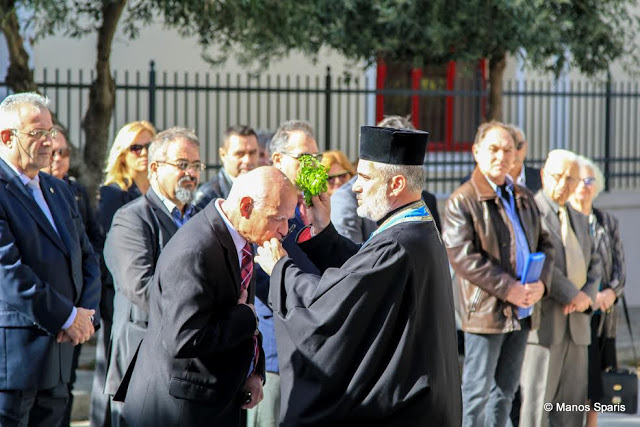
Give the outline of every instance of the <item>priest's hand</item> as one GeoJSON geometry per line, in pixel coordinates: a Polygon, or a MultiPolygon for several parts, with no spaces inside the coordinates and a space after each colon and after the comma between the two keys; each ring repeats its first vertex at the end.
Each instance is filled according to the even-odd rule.
{"type": "Polygon", "coordinates": [[[260,265],[264,272],[270,276],[275,265],[282,257],[287,256],[287,253],[282,246],[281,242],[277,238],[273,238],[269,241],[266,241],[262,246],[257,248],[257,255],[253,260],[260,265]]]}
{"type": "Polygon", "coordinates": [[[306,208],[306,215],[309,222],[312,226],[313,235],[317,235],[329,225],[330,221],[330,213],[331,211],[330,198],[329,194],[325,192],[320,194],[319,196],[313,196],[312,199],[313,206],[306,208]]]}
{"type": "Polygon", "coordinates": [[[263,399],[263,395],[262,380],[259,375],[254,373],[250,375],[247,379],[243,388],[244,392],[247,393],[247,397],[251,396],[250,397],[250,402],[245,403],[240,407],[243,409],[250,409],[254,407],[263,399]]]}

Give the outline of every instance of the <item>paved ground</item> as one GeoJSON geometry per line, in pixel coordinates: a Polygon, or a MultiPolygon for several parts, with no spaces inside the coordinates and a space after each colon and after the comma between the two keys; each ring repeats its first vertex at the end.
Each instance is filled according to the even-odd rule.
{"type": "MultiPolygon", "coordinates": [[[[72,417],[72,426],[81,427],[89,426],[88,417],[91,385],[93,373],[93,365],[95,357],[95,344],[91,341],[83,347],[79,364],[81,368],[77,372],[77,380],[74,392],[74,405],[72,417]]],[[[624,318],[619,318],[617,342],[618,358],[620,367],[630,367],[634,365],[631,341],[624,318]]],[[[607,427],[640,426],[640,415],[608,414],[604,413],[599,418],[599,427],[607,427]]],[[[630,309],[631,322],[634,332],[636,353],[640,353],[640,307],[630,309]]]]}

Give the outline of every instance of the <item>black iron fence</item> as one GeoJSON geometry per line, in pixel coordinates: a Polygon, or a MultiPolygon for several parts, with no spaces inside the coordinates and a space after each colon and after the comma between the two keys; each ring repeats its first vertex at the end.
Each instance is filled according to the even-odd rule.
{"type": "MultiPolygon", "coordinates": [[[[365,76],[334,75],[328,68],[326,74],[313,76],[158,72],[152,61],[147,72],[114,72],[117,98],[110,130],[112,138],[122,125],[133,120],[148,119],[160,129],[177,125],[193,128],[202,140],[203,156],[211,170],[219,166],[218,149],[222,133],[229,125],[243,123],[258,129],[275,129],[282,121],[293,118],[309,120],[315,128],[320,149],[341,149],[352,159],[356,160],[359,126],[376,122],[376,105],[384,105],[384,97],[407,98],[405,111],[384,111],[385,114],[409,114],[417,108],[429,110],[429,115],[421,114],[420,128],[431,131],[432,143],[425,162],[428,173],[428,189],[447,195],[475,165],[469,151],[472,136],[486,106],[487,94],[480,84],[447,91],[437,84],[421,89],[376,89],[373,81],[365,76]]],[[[638,122],[640,92],[637,83],[614,82],[610,80],[603,82],[553,82],[543,81],[505,82],[503,97],[504,121],[518,124],[526,131],[529,144],[528,162],[540,167],[551,148],[566,148],[594,159],[601,167],[607,179],[607,188],[613,190],[640,188],[640,130],[638,122]]],[[[49,97],[60,121],[69,128],[72,142],[81,149],[86,145],[81,123],[86,107],[92,75],[85,72],[37,70],[37,82],[42,91],[49,97]]]]}

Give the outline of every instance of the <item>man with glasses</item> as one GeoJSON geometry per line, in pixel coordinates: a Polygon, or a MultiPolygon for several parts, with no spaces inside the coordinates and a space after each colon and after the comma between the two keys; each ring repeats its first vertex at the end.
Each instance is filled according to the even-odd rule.
{"type": "Polygon", "coordinates": [[[67,184],[39,171],[51,163],[52,141],[56,134],[46,98],[34,93],[19,93],[6,97],[0,105],[0,271],[0,332],[3,341],[0,347],[0,426],[56,426],[61,422],[69,396],[67,385],[70,381],[74,346],[83,343],[91,337],[99,324],[98,307],[100,300],[100,274],[98,262],[84,229],[73,193],[67,184]]]}
{"type": "MultiPolygon", "coordinates": [[[[113,278],[116,291],[114,302],[114,321],[112,329],[110,361],[106,379],[105,393],[113,397],[147,329],[150,286],[160,252],[178,229],[195,214],[197,209],[191,204],[202,168],[199,150],[200,144],[196,135],[184,128],[171,128],[156,135],[149,149],[150,179],[151,187],[145,195],[127,204],[116,212],[104,248],[105,262],[113,278]]],[[[122,426],[122,403],[111,400],[111,426],[122,426]]]]}
{"type": "Polygon", "coordinates": [[[542,301],[542,315],[540,329],[530,332],[525,353],[521,377],[522,402],[520,426],[578,426],[583,424],[584,411],[575,410],[586,403],[587,395],[588,367],[587,348],[591,338],[589,310],[596,296],[601,278],[601,262],[589,232],[588,218],[574,210],[567,201],[576,188],[579,178],[579,168],[576,155],[568,150],[554,150],[549,153],[542,172],[543,189],[535,196],[542,218],[542,226],[548,233],[555,252],[553,276],[549,288],[549,297],[542,301]]]}
{"type": "MultiPolygon", "coordinates": [[[[257,407],[248,411],[247,418],[247,427],[275,427],[279,425],[280,411],[280,385],[279,366],[273,317],[273,313],[268,303],[269,283],[269,277],[260,267],[256,266],[257,278],[255,308],[260,321],[259,328],[263,338],[266,366],[266,381],[264,389],[264,399],[257,407]]],[[[291,120],[281,124],[272,138],[270,144],[271,159],[274,166],[285,174],[291,182],[295,182],[300,168],[299,160],[302,155],[307,154],[314,156],[319,162],[323,157],[319,153],[312,127],[308,122],[297,120],[291,120]]],[[[319,270],[299,248],[295,242],[295,237],[305,225],[303,218],[304,207],[301,193],[298,189],[298,201],[293,218],[289,219],[288,223],[290,232],[283,240],[283,245],[304,272],[315,274],[319,274],[319,270]]]]}
{"type": "Polygon", "coordinates": [[[254,169],[259,166],[259,149],[257,136],[255,131],[251,127],[244,125],[236,125],[228,128],[223,135],[223,144],[219,149],[219,155],[223,166],[209,181],[205,183],[197,190],[195,198],[195,204],[198,208],[202,209],[212,200],[219,198],[227,198],[234,180],[240,175],[244,174],[254,169]]]}

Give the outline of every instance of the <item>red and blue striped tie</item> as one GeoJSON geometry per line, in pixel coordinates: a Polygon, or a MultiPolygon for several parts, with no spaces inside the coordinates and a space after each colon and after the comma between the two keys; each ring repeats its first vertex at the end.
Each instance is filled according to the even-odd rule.
{"type": "MultiPolygon", "coordinates": [[[[250,246],[248,241],[242,249],[241,272],[241,290],[246,290],[248,287],[252,276],[253,270],[253,254],[250,246]]],[[[253,337],[254,341],[254,354],[253,369],[252,374],[256,370],[259,357],[259,350],[257,337],[253,337]]]]}

